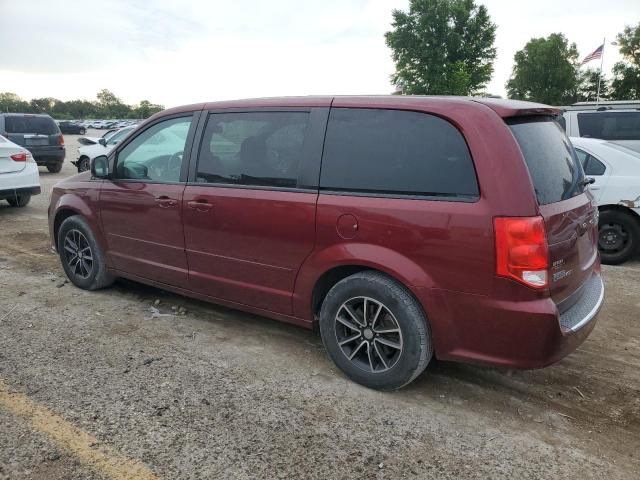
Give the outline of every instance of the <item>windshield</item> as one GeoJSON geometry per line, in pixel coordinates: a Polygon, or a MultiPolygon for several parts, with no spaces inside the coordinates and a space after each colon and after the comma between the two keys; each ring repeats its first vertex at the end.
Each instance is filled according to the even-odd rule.
{"type": "Polygon", "coordinates": [[[526,117],[509,120],[508,124],[516,139],[524,156],[533,184],[539,204],[543,205],[557,202],[571,198],[583,192],[584,188],[583,184],[584,174],[574,149],[562,128],[553,117],[526,117]]]}
{"type": "Polygon", "coordinates": [[[5,129],[7,133],[24,133],[49,135],[58,133],[58,127],[52,119],[47,117],[25,116],[7,116],[5,119],[5,129]]]}
{"type": "Polygon", "coordinates": [[[107,144],[115,144],[119,142],[123,138],[133,129],[129,128],[124,128],[126,129],[119,130],[108,138],[107,144]]]}

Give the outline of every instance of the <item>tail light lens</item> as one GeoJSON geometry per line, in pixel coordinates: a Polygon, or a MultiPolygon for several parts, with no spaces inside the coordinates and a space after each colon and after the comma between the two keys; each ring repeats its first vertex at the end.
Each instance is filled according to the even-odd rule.
{"type": "Polygon", "coordinates": [[[26,152],[22,152],[17,154],[11,155],[11,159],[16,162],[26,162],[27,160],[27,154],[26,152]]]}
{"type": "Polygon", "coordinates": [[[548,276],[549,258],[544,221],[542,217],[499,217],[494,219],[497,264],[496,269],[497,275],[512,278],[532,288],[540,289],[548,287],[548,276]]]}
{"type": "Polygon", "coordinates": [[[63,135],[60,135],[59,138],[59,145],[64,145],[64,140],[63,135]]]}

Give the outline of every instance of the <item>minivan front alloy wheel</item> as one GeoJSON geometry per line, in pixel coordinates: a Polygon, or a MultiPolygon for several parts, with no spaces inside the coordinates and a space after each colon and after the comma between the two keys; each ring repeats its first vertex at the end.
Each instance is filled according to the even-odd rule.
{"type": "Polygon", "coordinates": [[[87,221],[79,215],[67,217],[60,225],[57,235],[57,247],[63,268],[70,281],[78,287],[87,290],[95,290],[110,285],[114,279],[112,275],[108,273],[104,255],[87,221]]]}
{"type": "Polygon", "coordinates": [[[63,251],[65,260],[73,274],[85,279],[89,277],[93,270],[93,255],[88,241],[84,235],[76,229],[72,229],[67,232],[64,239],[63,251]]]}

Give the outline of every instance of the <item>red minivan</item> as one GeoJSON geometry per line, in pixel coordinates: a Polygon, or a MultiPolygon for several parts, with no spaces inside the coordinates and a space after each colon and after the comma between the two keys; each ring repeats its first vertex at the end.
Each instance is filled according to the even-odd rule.
{"type": "Polygon", "coordinates": [[[330,357],[352,380],[373,388],[394,389],[408,384],[425,369],[431,358],[519,368],[538,368],[554,363],[573,351],[592,331],[604,294],[597,249],[598,211],[573,148],[556,119],[557,109],[527,102],[451,97],[384,96],[281,98],[207,103],[169,109],[150,118],[106,157],[94,158],[91,170],[67,179],[54,186],[49,209],[50,234],[68,278],[80,288],[91,290],[106,287],[118,276],[310,328],[317,326],[330,357]]]}

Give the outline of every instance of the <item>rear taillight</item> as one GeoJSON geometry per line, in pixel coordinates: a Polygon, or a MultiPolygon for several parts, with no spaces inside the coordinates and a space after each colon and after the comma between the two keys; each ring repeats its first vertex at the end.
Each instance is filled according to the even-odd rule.
{"type": "Polygon", "coordinates": [[[548,274],[549,260],[544,221],[543,217],[499,217],[494,219],[497,264],[496,273],[501,276],[512,278],[532,288],[540,289],[548,286],[548,274]]]}
{"type": "Polygon", "coordinates": [[[27,160],[27,153],[25,152],[24,152],[16,154],[10,156],[13,161],[20,162],[26,162],[27,160]]]}
{"type": "Polygon", "coordinates": [[[64,145],[64,140],[63,135],[60,135],[59,138],[59,145],[64,145]]]}

